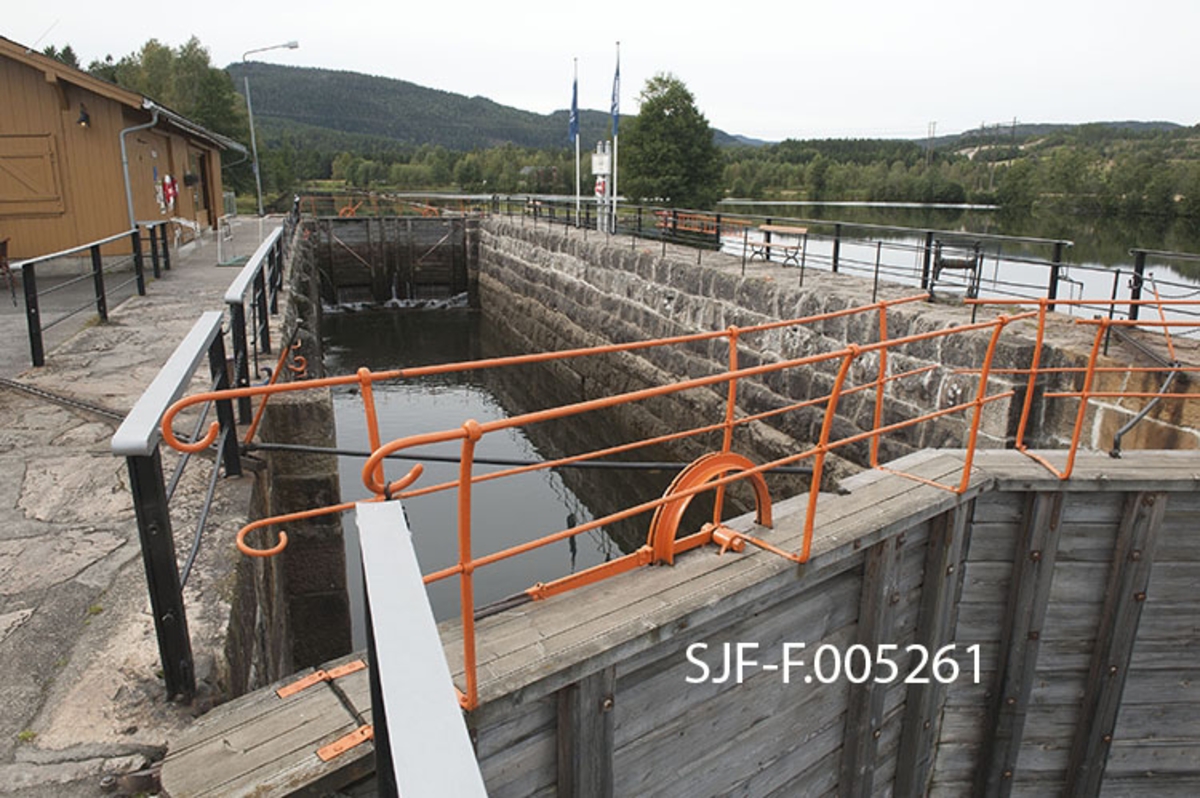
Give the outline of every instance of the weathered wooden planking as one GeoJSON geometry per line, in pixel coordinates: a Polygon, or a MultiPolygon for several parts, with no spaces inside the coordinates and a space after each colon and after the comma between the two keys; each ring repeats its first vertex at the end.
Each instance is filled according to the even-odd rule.
{"type": "Polygon", "coordinates": [[[489,798],[523,798],[544,789],[555,790],[557,761],[557,730],[554,726],[525,737],[488,757],[479,759],[480,770],[484,778],[489,798]]]}
{"type": "Polygon", "coordinates": [[[1152,774],[1141,774],[1130,778],[1107,776],[1102,786],[1099,798],[1194,798],[1200,794],[1200,776],[1166,780],[1157,778],[1152,774]]]}
{"type": "Polygon", "coordinates": [[[1129,494],[1113,550],[1113,560],[1106,584],[1104,607],[1097,627],[1095,647],[1090,664],[1088,686],[1079,710],[1080,724],[1072,745],[1064,794],[1083,797],[1098,794],[1103,777],[1133,649],[1137,641],[1139,625],[1154,558],[1156,543],[1167,501],[1165,494],[1129,494]]]}
{"type": "MultiPolygon", "coordinates": [[[[624,588],[621,605],[605,613],[590,587],[557,599],[556,611],[545,605],[539,613],[508,619],[500,626],[518,646],[487,662],[488,675],[493,681],[480,685],[485,698],[493,690],[502,694],[526,685],[549,670],[566,684],[574,674],[559,669],[554,661],[569,666],[601,653],[618,662],[615,644],[636,642],[632,654],[649,646],[647,630],[658,629],[659,641],[672,624],[692,626],[736,609],[738,603],[756,600],[784,585],[858,555],[853,546],[819,545],[810,564],[800,569],[765,553],[720,558],[700,552],[680,559],[672,569],[649,569],[595,586],[603,590],[618,582],[624,588]]],[[[953,494],[901,480],[888,480],[876,484],[891,487],[880,495],[867,490],[853,502],[845,501],[855,497],[823,497],[825,509],[818,509],[818,520],[828,513],[828,522],[820,526],[827,540],[858,538],[870,544],[962,501],[953,494]]],[[[934,474],[953,473],[957,467],[953,456],[930,460],[934,474]]],[[[795,535],[776,529],[778,546],[798,545],[795,535]]],[[[545,682],[547,689],[561,687],[552,680],[545,682]]],[[[481,637],[490,631],[481,624],[481,637]]]]}
{"type": "Polygon", "coordinates": [[[712,662],[719,654],[722,643],[758,642],[757,660],[767,664],[780,664],[784,642],[804,642],[812,648],[830,634],[854,622],[860,581],[856,574],[846,572],[787,601],[778,603],[733,625],[713,630],[702,629],[691,635],[681,636],[680,647],[670,646],[668,655],[623,676],[619,667],[619,698],[615,734],[618,747],[635,743],[640,737],[700,706],[727,689],[730,685],[711,682],[688,684],[685,678],[696,675],[696,667],[687,661],[684,646],[696,642],[707,642],[710,653],[702,659],[712,662]],[[647,706],[654,706],[654,713],[644,711],[647,706]]]}
{"type": "MultiPolygon", "coordinates": [[[[1077,455],[1074,470],[1069,480],[1063,481],[1027,456],[1011,450],[979,450],[975,456],[975,467],[994,477],[997,489],[1004,491],[1057,491],[1081,493],[1110,491],[1114,483],[1119,482],[1123,491],[1194,491],[1200,488],[1200,463],[1194,451],[1130,451],[1117,460],[1099,452],[1080,451],[1077,455]]],[[[1061,470],[1066,465],[1066,453],[1062,451],[1037,451],[1038,455],[1043,456],[1061,470]]]]}
{"type": "MultiPolygon", "coordinates": [[[[478,626],[481,639],[479,663],[486,666],[493,657],[491,643],[495,642],[495,648],[508,650],[515,646],[540,642],[565,628],[573,629],[578,621],[578,613],[554,613],[517,610],[485,621],[478,626]],[[530,618],[534,615],[539,616],[531,625],[530,618]]],[[[664,582],[675,585],[688,582],[693,572],[706,577],[714,583],[732,578],[723,572],[727,568],[733,571],[732,577],[743,577],[747,574],[764,576],[795,568],[778,558],[758,556],[752,558],[731,556],[703,558],[704,551],[680,559],[670,573],[683,576],[683,579],[665,579],[653,569],[638,571],[639,583],[656,582],[656,587],[664,582]]],[[[906,501],[913,491],[911,482],[893,479],[876,481],[860,501],[846,502],[847,497],[822,496],[821,503],[838,503],[845,508],[835,524],[819,526],[820,538],[824,540],[838,537],[840,529],[870,528],[866,515],[887,515],[885,507],[889,502],[906,501]]],[[[629,601],[641,595],[655,596],[657,591],[633,590],[622,579],[617,586],[610,580],[556,600],[560,603],[587,605],[587,615],[592,622],[602,622],[612,615],[624,616],[640,608],[629,601]],[[582,593],[590,598],[586,601],[574,598],[582,593]]],[[[776,545],[795,548],[798,544],[796,531],[803,520],[804,503],[798,498],[776,504],[776,530],[764,534],[776,545]]],[[[952,456],[935,459],[933,476],[941,476],[961,468],[961,462],[952,456]]],[[[837,558],[820,558],[834,562],[855,552],[851,547],[837,558]]],[[[452,624],[444,638],[453,642],[457,636],[452,624]]],[[[815,562],[802,571],[809,574],[819,569],[815,562]]],[[[942,498],[950,495],[925,487],[942,498]]]]}
{"type": "Polygon", "coordinates": [[[1193,738],[1187,741],[1136,742],[1114,743],[1110,749],[1107,764],[1106,776],[1110,774],[1116,778],[1153,774],[1155,778],[1148,784],[1147,794],[1156,794],[1154,785],[1161,783],[1166,784],[1179,777],[1191,780],[1200,777],[1200,742],[1193,738]]]}
{"type": "Polygon", "coordinates": [[[199,720],[172,744],[162,770],[163,791],[174,798],[194,796],[286,796],[298,787],[319,784],[332,788],[361,777],[363,772],[352,767],[363,754],[370,755],[370,746],[327,763],[316,755],[317,750],[358,728],[358,722],[328,684],[321,683],[283,700],[272,691],[261,691],[230,703],[199,720]],[[340,781],[339,773],[347,773],[340,781]]]}
{"type": "Polygon", "coordinates": [[[1191,665],[1183,668],[1166,670],[1131,668],[1125,688],[1124,703],[1129,704],[1157,705],[1161,703],[1163,694],[1173,696],[1175,703],[1200,703],[1200,665],[1194,660],[1191,665]]]}
{"type": "Polygon", "coordinates": [[[1031,499],[1017,559],[1013,564],[1013,573],[1000,646],[1002,653],[988,710],[987,736],[981,749],[975,781],[977,794],[1002,798],[1010,794],[1019,755],[1027,705],[1036,674],[1040,632],[1042,628],[1053,576],[1061,516],[1062,494],[1035,494],[1031,499]]]}
{"type": "MultiPolygon", "coordinates": [[[[1116,744],[1137,743],[1147,744],[1195,741],[1200,738],[1200,701],[1179,701],[1180,694],[1161,693],[1157,704],[1135,704],[1123,701],[1113,735],[1116,744]],[[1168,702],[1161,701],[1162,695],[1172,695],[1173,700],[1168,702]]],[[[1126,688],[1126,698],[1131,690],[1128,682],[1126,688]]]]}
{"type": "MultiPolygon", "coordinates": [[[[329,683],[334,691],[361,725],[372,723],[369,670],[365,668],[337,678],[329,683]]],[[[360,661],[366,664],[368,657],[365,651],[350,654],[322,665],[322,669],[328,671],[351,662],[360,661]]]]}
{"type": "MultiPolygon", "coordinates": [[[[924,567],[924,590],[920,599],[920,614],[914,640],[928,651],[937,651],[951,642],[958,619],[958,609],[963,589],[964,565],[975,534],[970,521],[980,504],[976,502],[938,517],[933,525],[927,546],[924,567]]],[[[903,734],[899,745],[898,762],[894,780],[898,794],[915,795],[924,793],[928,786],[948,687],[935,681],[909,686],[906,698],[907,706],[902,720],[903,734]]]]}
{"type": "MultiPolygon", "coordinates": [[[[839,781],[842,795],[864,798],[872,793],[878,754],[878,742],[883,732],[884,702],[890,685],[873,680],[851,691],[847,714],[839,781]]],[[[877,652],[882,643],[894,644],[897,637],[895,630],[896,606],[900,599],[899,589],[901,562],[901,547],[897,545],[898,538],[890,538],[877,543],[867,552],[860,603],[856,644],[864,646],[868,652],[877,652]]]]}
{"type": "MultiPolygon", "coordinates": [[[[827,748],[836,742],[840,727],[835,727],[813,741],[813,745],[805,752],[808,757],[817,754],[825,754],[822,758],[813,762],[802,772],[795,776],[787,783],[767,794],[768,798],[789,798],[812,795],[827,798],[836,794],[837,765],[841,750],[835,749],[830,753],[826,753],[827,748]]],[[[760,791],[743,788],[743,795],[762,795],[760,791]]]]}
{"type": "Polygon", "coordinates": [[[481,762],[528,738],[556,728],[557,720],[557,696],[549,696],[526,703],[506,707],[504,712],[492,712],[487,708],[481,708],[468,716],[477,756],[481,762]]]}
{"type": "Polygon", "coordinates": [[[609,666],[559,690],[557,720],[557,791],[562,798],[610,798],[613,794],[613,715],[616,682],[615,667],[609,666]]]}
{"type": "MultiPolygon", "coordinates": [[[[719,794],[759,771],[761,761],[775,758],[783,751],[805,741],[814,731],[841,719],[846,707],[847,683],[805,684],[797,678],[785,685],[780,674],[759,670],[736,689],[728,689],[692,712],[657,728],[617,754],[618,794],[639,795],[649,791],[685,796],[719,794]],[[679,756],[680,751],[705,751],[703,760],[679,756]],[[654,785],[656,781],[678,782],[674,787],[654,785]]],[[[846,627],[823,640],[843,651],[853,639],[854,627],[846,627]]]]}

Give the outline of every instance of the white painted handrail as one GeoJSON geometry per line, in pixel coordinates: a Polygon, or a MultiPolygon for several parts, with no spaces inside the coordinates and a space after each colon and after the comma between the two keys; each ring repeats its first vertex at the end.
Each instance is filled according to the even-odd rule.
{"type": "Polygon", "coordinates": [[[486,792],[468,733],[413,547],[411,535],[399,500],[385,503],[358,503],[356,509],[365,579],[374,627],[375,659],[370,664],[381,683],[392,763],[399,794],[408,798],[486,798],[486,792]]]}
{"type": "Polygon", "coordinates": [[[96,246],[102,246],[129,237],[135,230],[130,229],[99,240],[90,242],[76,247],[58,252],[17,261],[10,262],[10,269],[18,270],[25,265],[31,263],[37,263],[71,255],[88,250],[96,246]]]}
{"type": "Polygon", "coordinates": [[[181,397],[201,360],[205,358],[215,337],[220,334],[223,315],[222,311],[208,311],[202,315],[137,401],[112,438],[112,452],[118,456],[150,456],[161,438],[160,424],[162,417],[171,404],[181,397]]]}
{"type": "Polygon", "coordinates": [[[225,296],[225,303],[241,303],[253,282],[256,275],[263,267],[269,252],[276,244],[283,232],[282,226],[269,233],[227,289],[225,296]]]}

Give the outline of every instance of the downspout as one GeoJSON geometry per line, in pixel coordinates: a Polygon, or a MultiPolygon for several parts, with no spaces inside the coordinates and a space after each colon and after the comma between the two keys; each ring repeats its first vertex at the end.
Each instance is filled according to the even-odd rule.
{"type": "Polygon", "coordinates": [[[146,99],[145,104],[152,110],[152,119],[147,123],[127,128],[120,131],[121,154],[128,214],[129,218],[129,230],[136,229],[136,222],[129,169],[129,165],[126,136],[130,133],[153,128],[158,122],[160,108],[146,99]]]}

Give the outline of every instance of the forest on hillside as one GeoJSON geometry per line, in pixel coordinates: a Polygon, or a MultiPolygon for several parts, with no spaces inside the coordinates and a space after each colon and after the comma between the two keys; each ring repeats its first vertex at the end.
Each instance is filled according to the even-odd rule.
{"type": "MultiPolygon", "coordinates": [[[[120,60],[92,61],[86,69],[93,74],[152,97],[215,131],[245,142],[249,133],[242,78],[248,75],[254,87],[255,120],[265,192],[284,201],[311,181],[367,190],[574,194],[576,158],[567,138],[567,111],[543,115],[506,107],[481,97],[469,98],[392,79],[345,72],[248,63],[221,69],[210,65],[207,51],[195,37],[177,49],[152,40],[120,60]]],[[[712,131],[721,159],[720,195],[726,199],[996,204],[1006,211],[1025,212],[1040,206],[1092,215],[1200,219],[1200,126],[1129,122],[1074,126],[1036,125],[978,131],[927,141],[867,139],[796,140],[747,144],[721,131],[712,131]]],[[[591,192],[590,145],[605,137],[611,120],[605,111],[580,111],[583,193],[591,192]]],[[[242,193],[254,190],[249,164],[240,164],[226,172],[226,183],[242,193]]],[[[79,57],[69,46],[45,48],[44,53],[82,69],[79,57]]]]}
{"type": "MultiPolygon", "coordinates": [[[[891,140],[792,140],[760,147],[729,147],[722,149],[724,197],[732,199],[952,203],[988,204],[1019,212],[1044,204],[1057,210],[1095,215],[1139,215],[1200,217],[1200,128],[1139,131],[1097,124],[1070,128],[1009,143],[950,142],[929,150],[922,142],[891,140]]],[[[565,147],[545,149],[523,148],[510,144],[462,152],[435,145],[347,150],[315,158],[317,142],[296,140],[303,134],[279,131],[270,144],[271,170],[287,181],[324,178],[362,189],[435,190],[499,193],[574,193],[574,153],[565,147]]],[[[588,193],[592,182],[589,159],[584,157],[583,187],[588,193]]]]}

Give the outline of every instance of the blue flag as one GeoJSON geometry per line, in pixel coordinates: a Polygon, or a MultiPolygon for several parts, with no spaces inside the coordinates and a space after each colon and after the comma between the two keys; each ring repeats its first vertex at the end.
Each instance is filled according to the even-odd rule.
{"type": "Polygon", "coordinates": [[[579,134],[579,125],[577,101],[577,77],[573,84],[573,91],[571,107],[569,118],[569,138],[573,143],[579,134]]]}
{"type": "Polygon", "coordinates": [[[612,134],[615,139],[618,134],[619,106],[619,87],[620,83],[619,60],[619,55],[618,57],[614,79],[611,105],[612,125],[612,134]]]}

